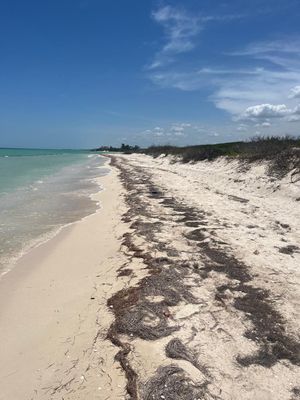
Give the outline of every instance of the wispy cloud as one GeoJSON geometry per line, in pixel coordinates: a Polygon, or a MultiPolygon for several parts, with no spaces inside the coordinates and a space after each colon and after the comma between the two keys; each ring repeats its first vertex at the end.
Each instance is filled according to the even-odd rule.
{"type": "Polygon", "coordinates": [[[180,123],[176,122],[164,127],[158,126],[155,127],[141,132],[141,135],[147,136],[158,137],[172,138],[176,137],[185,136],[187,132],[185,132],[191,128],[192,128],[192,124],[188,123],[180,123]]]}
{"type": "Polygon", "coordinates": [[[199,34],[204,28],[206,24],[212,21],[226,21],[243,17],[240,15],[204,15],[192,13],[183,8],[166,5],[152,12],[152,19],[163,28],[164,34],[164,39],[165,43],[159,51],[155,54],[154,59],[147,68],[151,70],[164,67],[175,60],[175,56],[182,53],[186,53],[192,50],[196,47],[199,34]]]}
{"type": "Polygon", "coordinates": [[[289,98],[300,98],[300,86],[296,86],[292,88],[291,87],[289,98]]]}
{"type": "Polygon", "coordinates": [[[296,100],[299,95],[300,98],[300,86],[298,85],[300,81],[300,56],[299,51],[300,39],[292,38],[293,40],[264,42],[249,45],[242,51],[231,53],[234,57],[244,57],[251,62],[254,60],[263,60],[268,62],[268,66],[264,68],[256,68],[255,74],[241,77],[237,75],[229,80],[223,79],[220,80],[218,89],[213,94],[212,98],[216,106],[238,117],[236,118],[250,117],[263,118],[284,118],[285,121],[295,121],[296,100]]]}
{"type": "Polygon", "coordinates": [[[232,114],[238,114],[243,112],[246,108],[260,104],[273,104],[292,103],[291,98],[289,101],[289,95],[291,88],[300,81],[300,71],[292,70],[286,70],[278,71],[270,69],[261,69],[259,73],[254,75],[245,75],[241,77],[237,75],[228,80],[221,77],[214,92],[211,97],[217,108],[224,110],[232,114]]]}
{"type": "Polygon", "coordinates": [[[210,143],[217,140],[220,134],[217,130],[211,127],[199,125],[194,123],[184,122],[174,122],[161,126],[157,126],[150,128],[138,133],[135,137],[139,141],[141,140],[150,144],[168,144],[173,143],[179,145],[189,144],[194,143],[200,142],[201,143],[205,142],[210,143]]]}
{"type": "Polygon", "coordinates": [[[237,127],[237,131],[240,132],[247,132],[249,128],[249,126],[245,124],[241,124],[237,127]]]}
{"type": "Polygon", "coordinates": [[[152,82],[156,85],[163,88],[174,88],[179,89],[185,91],[190,91],[197,90],[203,87],[208,83],[201,74],[196,71],[179,72],[175,71],[160,71],[158,72],[152,73],[149,77],[152,82]]]}
{"type": "MultiPolygon", "coordinates": [[[[260,41],[246,45],[239,49],[233,49],[222,54],[222,63],[205,65],[202,60],[201,65],[193,65],[191,57],[187,57],[189,69],[185,67],[183,55],[193,50],[198,46],[201,33],[206,27],[208,23],[244,17],[240,15],[210,16],[189,13],[185,9],[168,6],[164,6],[153,12],[152,17],[164,30],[164,43],[159,51],[155,55],[151,64],[148,68],[148,78],[157,86],[161,88],[173,88],[184,91],[198,91],[207,95],[207,100],[213,103],[216,108],[228,113],[238,132],[253,132],[256,128],[273,129],[278,123],[300,122],[300,108],[299,104],[300,94],[300,35],[283,37],[279,40],[260,41]]],[[[173,130],[169,128],[164,134],[185,132],[180,126],[173,130]]],[[[197,58],[199,61],[201,53],[200,48],[197,58]]]]}
{"type": "Polygon", "coordinates": [[[195,39],[203,27],[203,20],[199,17],[191,15],[184,10],[169,6],[165,6],[158,9],[152,13],[152,19],[163,27],[166,42],[160,51],[155,56],[153,61],[149,67],[149,69],[154,69],[165,65],[173,61],[173,57],[177,54],[187,52],[191,50],[195,47],[195,39]]]}
{"type": "Polygon", "coordinates": [[[223,68],[211,66],[187,71],[166,70],[152,74],[152,81],[161,87],[171,87],[186,91],[199,90],[205,87],[211,90],[210,100],[214,103],[216,107],[227,112],[232,115],[234,120],[249,119],[277,118],[289,122],[299,121],[299,117],[296,111],[297,101],[300,97],[300,54],[298,50],[300,46],[300,39],[294,38],[285,42],[281,41],[263,42],[249,45],[245,49],[227,54],[229,61],[236,60],[238,65],[242,61],[254,66],[247,68],[223,68]]]}
{"type": "Polygon", "coordinates": [[[152,82],[161,87],[169,88],[170,87],[180,89],[184,91],[191,91],[198,90],[206,86],[210,86],[215,88],[220,87],[223,82],[235,80],[239,77],[242,82],[246,77],[259,76],[264,72],[264,68],[244,69],[220,69],[209,67],[195,69],[187,71],[182,71],[178,72],[173,70],[171,71],[166,70],[157,72],[151,74],[150,78],[152,82]]]}
{"type": "Polygon", "coordinates": [[[241,57],[242,56],[250,57],[259,60],[269,61],[272,64],[286,68],[299,68],[300,66],[299,52],[300,44],[300,37],[286,37],[280,40],[267,41],[263,41],[256,43],[250,44],[243,49],[236,51],[227,53],[228,55],[241,57]]]}
{"type": "Polygon", "coordinates": [[[260,127],[263,128],[269,128],[273,125],[271,123],[266,121],[266,122],[259,123],[255,125],[255,127],[260,128],[260,127]]]}

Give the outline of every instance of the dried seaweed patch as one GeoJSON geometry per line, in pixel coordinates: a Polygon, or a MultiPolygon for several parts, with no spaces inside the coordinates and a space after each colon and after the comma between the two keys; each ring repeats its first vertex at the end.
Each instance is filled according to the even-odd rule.
{"type": "Polygon", "coordinates": [[[203,234],[203,230],[201,229],[196,229],[194,230],[189,232],[185,234],[185,237],[190,240],[197,241],[202,241],[207,237],[203,234]]]}
{"type": "Polygon", "coordinates": [[[154,377],[149,380],[142,391],[143,395],[142,396],[143,400],[160,400],[164,399],[181,400],[187,400],[204,399],[213,398],[206,396],[207,392],[208,381],[204,381],[202,384],[193,382],[186,374],[184,370],[175,365],[170,365],[168,366],[158,368],[154,377]]]}
{"type": "Polygon", "coordinates": [[[178,360],[184,360],[189,362],[196,368],[201,371],[204,375],[209,376],[209,373],[206,367],[200,364],[197,359],[196,355],[191,352],[178,338],[173,338],[167,345],[165,349],[166,355],[170,358],[178,360]]]}
{"type": "Polygon", "coordinates": [[[122,269],[118,272],[118,277],[121,277],[133,275],[131,274],[133,273],[132,269],[126,268],[122,269]]]}
{"type": "Polygon", "coordinates": [[[292,245],[287,245],[287,246],[279,248],[279,252],[284,254],[291,255],[296,252],[299,252],[300,250],[300,248],[298,246],[292,245]]]}
{"type": "Polygon", "coordinates": [[[247,330],[245,336],[259,344],[259,349],[257,353],[250,356],[238,358],[239,363],[245,366],[256,364],[262,365],[266,367],[271,367],[279,361],[277,360],[287,359],[293,364],[300,366],[300,343],[285,333],[285,322],[281,315],[269,304],[269,295],[268,291],[263,290],[247,285],[241,285],[238,289],[245,293],[245,296],[236,298],[234,303],[236,308],[246,313],[253,324],[254,328],[247,330]]]}

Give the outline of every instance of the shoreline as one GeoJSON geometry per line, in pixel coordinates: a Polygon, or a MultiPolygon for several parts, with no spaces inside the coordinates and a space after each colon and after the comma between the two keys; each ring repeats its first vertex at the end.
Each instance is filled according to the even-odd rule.
{"type": "Polygon", "coordinates": [[[105,305],[110,292],[114,287],[114,283],[121,256],[117,253],[120,247],[119,237],[123,232],[119,222],[122,209],[121,188],[116,171],[105,164],[110,170],[109,174],[98,178],[104,188],[92,196],[101,203],[96,212],[63,228],[54,237],[34,248],[20,258],[15,267],[0,280],[0,341],[6,344],[1,352],[0,366],[1,400],[12,400],[61,398],[60,392],[68,389],[69,384],[75,385],[80,393],[75,396],[79,399],[92,398],[100,392],[104,396],[119,396],[123,392],[124,382],[123,374],[113,368],[115,349],[108,341],[94,340],[99,336],[99,331],[109,326],[113,317],[105,305]],[[103,355],[100,349],[105,348],[105,369],[107,373],[98,378],[94,364],[101,364],[103,355]],[[97,321],[101,314],[101,328],[97,321]],[[88,387],[84,388],[86,381],[90,381],[88,387]]]}
{"type": "MultiPolygon", "coordinates": [[[[90,216],[95,214],[101,210],[101,202],[97,201],[97,197],[101,191],[106,190],[102,185],[101,178],[109,174],[110,172],[109,164],[109,160],[106,159],[104,165],[98,167],[100,170],[104,168],[108,168],[108,173],[95,178],[91,178],[90,181],[95,183],[99,189],[97,191],[87,196],[90,200],[95,201],[95,210],[89,214],[82,217],[74,221],[63,224],[48,232],[36,238],[25,245],[17,252],[16,256],[10,258],[8,264],[7,269],[1,271],[0,276],[0,281],[7,274],[11,272],[22,258],[35,249],[52,240],[58,235],[65,229],[81,221],[90,216]]],[[[100,157],[105,158],[101,154],[100,157]]]]}

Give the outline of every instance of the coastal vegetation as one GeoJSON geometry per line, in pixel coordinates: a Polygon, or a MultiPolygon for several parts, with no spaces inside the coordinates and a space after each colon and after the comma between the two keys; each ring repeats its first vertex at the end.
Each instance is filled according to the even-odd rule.
{"type": "Polygon", "coordinates": [[[236,157],[250,161],[267,160],[271,160],[286,152],[293,153],[292,149],[298,148],[300,151],[300,137],[294,137],[286,136],[282,137],[274,136],[268,136],[266,137],[255,137],[247,141],[234,142],[203,145],[197,145],[181,147],[171,146],[167,145],[163,146],[152,146],[144,151],[147,154],[158,156],[162,154],[175,156],[180,158],[184,162],[209,160],[213,160],[221,156],[236,157]]]}
{"type": "Polygon", "coordinates": [[[122,152],[120,153],[130,154],[134,152],[138,152],[140,149],[140,147],[136,145],[132,146],[127,144],[122,144],[121,147],[107,146],[101,146],[97,148],[90,150],[92,151],[110,153],[117,153],[122,152]]]}
{"type": "Polygon", "coordinates": [[[246,166],[254,162],[269,161],[269,173],[276,176],[281,177],[294,169],[299,174],[300,168],[300,137],[284,136],[267,136],[263,137],[259,136],[246,141],[230,142],[226,143],[195,145],[182,147],[170,145],[153,145],[147,148],[141,148],[136,145],[132,146],[123,144],[119,147],[103,146],[92,151],[110,152],[119,152],[127,154],[136,153],[143,153],[154,157],[163,156],[172,156],[174,160],[185,163],[202,161],[206,160],[211,161],[223,156],[238,160],[246,166]]]}
{"type": "Polygon", "coordinates": [[[147,154],[157,157],[163,154],[173,156],[183,163],[202,161],[206,160],[211,161],[223,156],[229,157],[241,161],[245,166],[250,163],[262,161],[269,161],[269,173],[278,177],[282,177],[289,172],[294,170],[294,174],[298,175],[300,171],[300,137],[295,137],[285,136],[283,137],[269,136],[267,137],[255,137],[246,142],[238,142],[191,146],[182,147],[168,146],[152,146],[144,151],[147,154]]]}

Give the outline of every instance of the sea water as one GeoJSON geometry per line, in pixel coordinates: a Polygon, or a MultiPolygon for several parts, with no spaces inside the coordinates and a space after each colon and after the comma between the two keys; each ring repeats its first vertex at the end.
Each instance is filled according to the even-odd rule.
{"type": "Polygon", "coordinates": [[[72,150],[0,149],[0,276],[9,271],[18,257],[27,250],[51,237],[63,226],[76,221],[96,211],[98,207],[97,202],[92,199],[92,194],[99,190],[99,184],[95,181],[98,176],[106,174],[108,170],[104,168],[105,158],[91,152],[72,150]]]}

